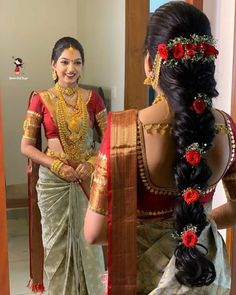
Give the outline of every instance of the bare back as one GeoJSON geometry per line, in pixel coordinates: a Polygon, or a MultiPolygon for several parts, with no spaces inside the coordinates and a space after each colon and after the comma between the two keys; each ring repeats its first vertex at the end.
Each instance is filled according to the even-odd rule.
{"type": "MultiPolygon", "coordinates": [[[[173,166],[176,156],[176,151],[173,136],[168,132],[148,132],[145,127],[151,124],[156,125],[171,126],[173,123],[173,115],[170,111],[168,114],[168,105],[163,101],[157,104],[140,111],[138,116],[140,129],[141,138],[143,138],[142,150],[144,161],[146,163],[147,169],[146,173],[148,174],[151,181],[156,187],[169,188],[175,188],[175,183],[173,175],[173,166]]],[[[230,135],[226,132],[219,132],[215,137],[213,144],[213,148],[208,152],[204,156],[207,160],[212,172],[212,176],[209,180],[209,186],[216,184],[222,177],[227,168],[231,154],[231,148],[230,135]]],[[[216,126],[218,125],[227,127],[226,117],[220,111],[213,109],[213,114],[216,121],[216,126]]]]}

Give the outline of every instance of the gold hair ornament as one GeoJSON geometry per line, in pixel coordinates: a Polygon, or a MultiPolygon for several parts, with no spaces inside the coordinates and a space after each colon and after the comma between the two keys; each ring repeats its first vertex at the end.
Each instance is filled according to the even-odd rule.
{"type": "Polygon", "coordinates": [[[74,51],[74,47],[70,44],[70,47],[68,49],[72,54],[74,51]]]}

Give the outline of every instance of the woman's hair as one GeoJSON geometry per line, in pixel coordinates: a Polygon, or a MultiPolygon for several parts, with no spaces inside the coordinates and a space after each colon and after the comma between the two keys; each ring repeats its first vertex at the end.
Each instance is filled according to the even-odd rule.
{"type": "Polygon", "coordinates": [[[58,59],[61,55],[64,50],[69,48],[71,47],[79,51],[81,55],[82,62],[84,65],[84,50],[82,46],[79,41],[71,37],[63,37],[56,42],[52,51],[51,60],[52,61],[57,62],[58,59]]]}
{"type": "MultiPolygon", "coordinates": [[[[212,172],[208,165],[206,160],[202,158],[199,164],[194,166],[190,165],[184,157],[187,147],[194,143],[198,143],[200,147],[204,145],[204,152],[207,152],[212,146],[215,135],[215,120],[210,108],[206,108],[203,114],[199,115],[194,112],[191,107],[196,96],[200,93],[203,93],[211,100],[219,94],[215,89],[216,83],[214,78],[215,66],[213,61],[205,62],[189,60],[191,61],[180,62],[172,67],[162,63],[160,71],[159,85],[167,97],[170,104],[174,112],[175,119],[173,129],[173,135],[176,143],[177,157],[174,166],[174,174],[176,185],[180,195],[185,190],[189,188],[195,188],[199,190],[205,190],[212,172]]],[[[209,20],[203,13],[192,5],[186,3],[181,1],[173,1],[161,6],[155,11],[149,21],[145,43],[145,51],[149,51],[153,63],[157,52],[157,46],[162,43],[167,44],[169,40],[179,37],[189,38],[194,34],[202,36],[205,35],[211,37],[211,32],[209,20]]],[[[176,277],[179,282],[185,285],[192,286],[200,286],[212,284],[216,276],[214,264],[207,258],[206,253],[202,253],[199,247],[187,247],[183,244],[179,244],[175,251],[177,273],[176,277]]],[[[174,229],[180,236],[189,224],[197,228],[197,235],[198,237],[208,224],[203,205],[199,200],[188,205],[181,196],[175,209],[174,218],[174,229]]]]}

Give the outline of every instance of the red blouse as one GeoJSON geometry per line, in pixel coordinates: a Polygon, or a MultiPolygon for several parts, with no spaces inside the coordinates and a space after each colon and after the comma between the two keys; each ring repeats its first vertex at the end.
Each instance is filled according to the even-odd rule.
{"type": "MultiPolygon", "coordinates": [[[[59,135],[57,125],[54,118],[53,119],[53,114],[51,113],[45,105],[39,93],[35,93],[32,98],[29,105],[28,110],[33,112],[37,114],[41,117],[41,121],[44,127],[46,139],[56,138],[59,138],[59,135]]],[[[98,127],[98,123],[96,119],[96,115],[100,113],[101,111],[105,110],[105,106],[103,100],[95,91],[91,91],[91,94],[88,102],[87,103],[87,109],[88,111],[91,124],[91,127],[98,127]]]]}
{"type": "MultiPolygon", "coordinates": [[[[137,194],[137,216],[140,218],[158,218],[156,217],[166,218],[172,215],[176,204],[178,195],[177,190],[157,187],[154,186],[147,177],[148,171],[145,170],[141,148],[139,146],[138,149],[137,194]]],[[[109,146],[109,138],[110,140],[109,132],[111,125],[108,120],[108,125],[106,134],[105,134],[97,161],[93,183],[91,189],[89,207],[96,212],[106,215],[108,202],[107,198],[108,194],[107,185],[107,159],[110,155],[109,146]]],[[[223,184],[225,184],[226,193],[228,198],[236,199],[235,191],[236,189],[236,156],[235,152],[236,130],[236,126],[232,119],[229,115],[225,114],[225,127],[229,137],[231,152],[227,166],[224,175],[222,175],[223,184]]],[[[206,189],[205,193],[200,200],[204,204],[210,202],[213,197],[217,183],[206,189]]],[[[139,141],[137,145],[140,145],[139,141]]]]}

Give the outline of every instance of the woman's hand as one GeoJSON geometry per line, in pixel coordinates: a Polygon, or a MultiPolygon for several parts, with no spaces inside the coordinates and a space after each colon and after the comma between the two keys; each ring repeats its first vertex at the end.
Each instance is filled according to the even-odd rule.
{"type": "Polygon", "coordinates": [[[79,180],[77,173],[74,168],[66,164],[63,164],[61,168],[60,169],[59,174],[60,174],[59,176],[67,181],[72,182],[80,181],[79,180]]]}
{"type": "Polygon", "coordinates": [[[93,172],[94,168],[92,164],[85,161],[84,161],[80,163],[79,164],[76,169],[77,177],[78,177],[80,181],[82,181],[91,176],[92,172],[93,172]]]}

